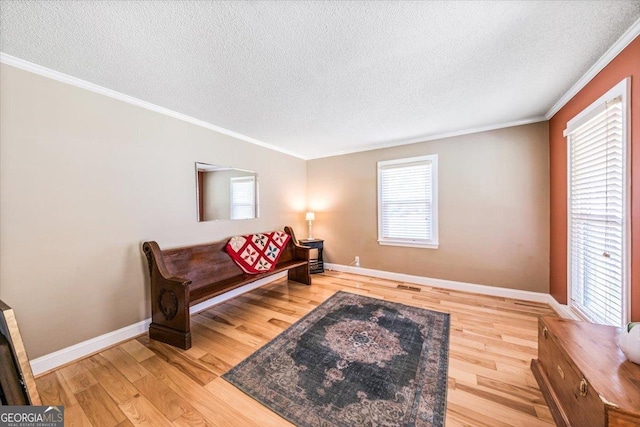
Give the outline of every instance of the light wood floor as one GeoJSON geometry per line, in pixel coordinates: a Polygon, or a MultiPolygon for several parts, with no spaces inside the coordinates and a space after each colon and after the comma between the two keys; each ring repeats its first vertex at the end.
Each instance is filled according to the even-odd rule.
{"type": "Polygon", "coordinates": [[[66,425],[100,426],[133,425],[158,426],[291,426],[288,422],[250,398],[219,376],[248,356],[337,291],[342,290],[449,313],[451,317],[450,354],[446,426],[554,426],[552,418],[529,367],[530,359],[537,357],[537,316],[555,314],[547,305],[411,285],[344,273],[329,272],[313,276],[313,285],[309,287],[283,279],[192,316],[193,347],[186,352],[151,340],[144,336],[131,340],[39,377],[37,383],[44,405],[65,405],[66,425]]]}

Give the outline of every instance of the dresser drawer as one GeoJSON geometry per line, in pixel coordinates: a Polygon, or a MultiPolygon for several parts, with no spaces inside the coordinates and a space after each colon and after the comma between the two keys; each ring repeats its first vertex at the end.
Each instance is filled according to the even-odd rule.
{"type": "Polygon", "coordinates": [[[605,411],[604,404],[585,376],[573,363],[563,350],[556,336],[549,330],[541,319],[539,323],[539,338],[538,359],[547,376],[549,381],[557,396],[563,403],[565,413],[571,426],[578,427],[600,427],[605,426],[605,411]]]}

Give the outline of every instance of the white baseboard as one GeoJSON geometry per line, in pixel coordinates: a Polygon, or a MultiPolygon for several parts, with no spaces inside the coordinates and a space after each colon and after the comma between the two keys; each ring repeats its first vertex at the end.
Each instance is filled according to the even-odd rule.
{"type": "Polygon", "coordinates": [[[141,334],[147,331],[150,323],[150,318],[139,322],[85,341],[37,358],[31,361],[32,370],[34,375],[38,375],[68,363],[99,351],[103,349],[141,334]]]}
{"type": "Polygon", "coordinates": [[[476,293],[485,295],[517,299],[536,302],[549,303],[549,294],[498,287],[462,282],[411,275],[357,267],[341,265],[337,264],[325,263],[325,267],[330,270],[346,272],[379,278],[404,282],[420,285],[433,286],[446,289],[476,293]]]}
{"type": "MultiPolygon", "coordinates": [[[[35,359],[30,362],[32,369],[34,375],[38,375],[100,351],[104,349],[142,334],[147,333],[151,319],[149,318],[136,323],[62,349],[35,359]]],[[[190,308],[190,314],[194,314],[246,292],[250,291],[271,282],[287,276],[287,272],[282,272],[235,289],[194,306],[190,308]]]]}
{"type": "Polygon", "coordinates": [[[582,320],[581,318],[572,312],[568,306],[564,304],[560,304],[553,296],[549,295],[549,304],[554,311],[560,316],[567,319],[578,320],[582,320]]]}
{"type": "Polygon", "coordinates": [[[431,286],[447,289],[475,293],[485,295],[523,300],[528,301],[546,303],[561,317],[568,319],[578,320],[582,320],[572,312],[567,305],[560,304],[549,294],[520,290],[469,283],[404,274],[337,264],[325,263],[325,267],[329,270],[345,272],[379,278],[404,282],[413,284],[431,286]]]}
{"type": "MultiPolygon", "coordinates": [[[[420,285],[431,286],[447,289],[476,293],[485,295],[517,299],[529,301],[547,303],[562,317],[572,319],[577,319],[565,305],[560,304],[549,294],[490,286],[432,278],[336,264],[326,263],[325,267],[329,270],[345,272],[384,279],[393,280],[420,285]]],[[[31,366],[35,376],[51,370],[147,332],[151,319],[146,319],[136,323],[37,358],[31,361],[31,366]]],[[[246,285],[196,305],[190,308],[190,314],[197,313],[249,291],[253,290],[273,281],[286,277],[287,273],[282,272],[246,285]]]]}

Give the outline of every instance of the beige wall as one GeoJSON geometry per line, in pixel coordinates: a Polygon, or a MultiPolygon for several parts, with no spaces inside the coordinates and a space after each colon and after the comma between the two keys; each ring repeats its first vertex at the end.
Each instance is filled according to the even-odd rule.
{"type": "Polygon", "coordinates": [[[356,255],[360,256],[361,267],[427,277],[539,292],[549,292],[549,176],[548,123],[533,124],[385,149],[376,150],[309,161],[307,165],[308,204],[310,209],[315,211],[314,236],[325,239],[325,262],[349,265],[356,255]],[[439,249],[427,249],[381,246],[377,243],[377,216],[376,161],[438,153],[439,183],[439,249]]]}
{"type": "Polygon", "coordinates": [[[358,254],[362,267],[422,276],[543,292],[548,292],[549,246],[549,188],[548,131],[546,122],[410,145],[309,161],[300,160],[132,105],[1,64],[0,81],[0,298],[15,309],[29,355],[34,358],[137,322],[150,316],[146,263],[140,249],[142,241],[157,240],[161,248],[217,240],[231,235],[294,226],[300,237],[307,235],[302,213],[308,196],[308,207],[316,212],[313,235],[325,239],[325,257],[328,262],[348,265],[358,254]],[[438,153],[439,159],[440,248],[436,250],[381,246],[377,245],[376,190],[376,161],[438,153]],[[195,161],[257,171],[260,182],[260,216],[259,220],[196,222],[195,161]]]}
{"type": "Polygon", "coordinates": [[[138,107],[2,64],[0,72],[1,111],[0,160],[0,298],[15,309],[29,356],[34,358],[137,322],[150,316],[146,263],[141,252],[141,242],[154,239],[163,247],[218,240],[231,235],[277,229],[289,224],[304,230],[302,211],[305,207],[306,181],[306,162],[138,107]],[[195,161],[255,170],[260,178],[260,219],[240,221],[196,222],[195,161]]]}

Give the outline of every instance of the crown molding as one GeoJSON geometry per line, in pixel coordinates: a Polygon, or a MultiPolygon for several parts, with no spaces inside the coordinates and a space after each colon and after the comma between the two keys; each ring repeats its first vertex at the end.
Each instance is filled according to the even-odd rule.
{"type": "Polygon", "coordinates": [[[0,51],[0,63],[8,65],[68,84],[96,93],[106,96],[149,110],[198,126],[256,145],[291,156],[305,160],[307,160],[298,154],[233,131],[217,126],[207,122],[151,103],[107,88],[42,66],[27,61],[4,53],[0,51]]]}
{"type": "Polygon", "coordinates": [[[546,120],[544,116],[538,116],[521,120],[443,133],[435,134],[383,143],[369,144],[356,149],[339,151],[312,157],[304,156],[250,137],[177,112],[104,87],[27,61],[2,52],[0,52],[0,62],[30,72],[106,96],[192,124],[256,145],[304,160],[309,160],[372,150],[386,148],[475,133],[534,123],[546,120]]]}
{"type": "Polygon", "coordinates": [[[640,34],[640,19],[638,19],[604,54],[550,109],[545,116],[548,121],[581,90],[601,71],[626,47],[640,34]]]}
{"type": "Polygon", "coordinates": [[[434,134],[388,142],[374,144],[370,144],[351,150],[345,150],[308,158],[307,160],[311,160],[368,151],[406,145],[423,142],[477,133],[494,130],[541,122],[548,120],[543,116],[535,116],[530,118],[514,121],[495,124],[479,127],[470,128],[456,131],[434,134]]]}
{"type": "Polygon", "coordinates": [[[304,160],[309,160],[393,147],[434,140],[535,123],[548,120],[552,117],[627,46],[640,34],[640,18],[608,49],[605,53],[554,105],[544,116],[536,116],[522,120],[495,124],[449,132],[435,134],[383,143],[370,144],[351,150],[342,150],[317,156],[307,157],[230,130],[217,126],[207,122],[95,84],[24,60],[5,53],[0,52],[0,62],[27,71],[119,100],[156,112],[265,148],[304,160]]]}

